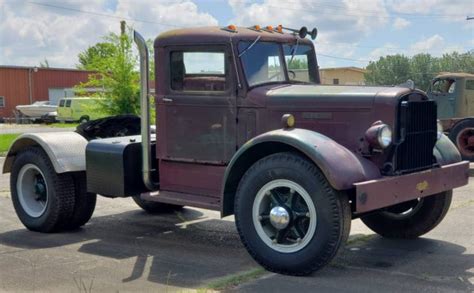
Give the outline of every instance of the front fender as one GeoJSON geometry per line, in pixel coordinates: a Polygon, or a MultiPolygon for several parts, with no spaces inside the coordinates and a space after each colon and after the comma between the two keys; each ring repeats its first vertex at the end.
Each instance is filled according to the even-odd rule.
{"type": "Polygon", "coordinates": [[[10,173],[15,156],[23,149],[30,146],[39,146],[45,151],[52,163],[56,173],[72,172],[85,170],[85,150],[88,142],[84,137],[74,132],[47,132],[43,133],[26,133],[19,136],[11,145],[6,157],[3,167],[3,173],[10,173]]]}
{"type": "Polygon", "coordinates": [[[243,154],[262,143],[271,142],[278,142],[290,146],[304,154],[320,168],[333,188],[340,190],[349,189],[353,187],[353,183],[363,181],[369,178],[373,179],[381,177],[379,170],[373,163],[366,159],[357,155],[328,137],[316,132],[310,130],[294,128],[295,129],[281,129],[272,131],[259,135],[245,144],[239,150],[234,156],[227,168],[224,178],[225,183],[234,166],[243,154]]]}
{"type": "Polygon", "coordinates": [[[446,135],[442,134],[442,137],[436,142],[434,150],[433,150],[435,158],[440,165],[446,165],[462,161],[462,158],[457,148],[453,143],[446,135]]]}

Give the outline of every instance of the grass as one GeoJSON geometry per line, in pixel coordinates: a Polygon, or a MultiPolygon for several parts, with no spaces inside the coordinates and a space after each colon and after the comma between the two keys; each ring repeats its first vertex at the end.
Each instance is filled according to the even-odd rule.
{"type": "Polygon", "coordinates": [[[14,140],[21,134],[14,133],[16,134],[0,134],[0,156],[1,156],[5,155],[13,141],[14,140]]]}
{"type": "Polygon", "coordinates": [[[51,127],[60,128],[75,128],[80,124],[78,123],[53,123],[45,126],[51,127]]]}
{"type": "Polygon", "coordinates": [[[255,268],[250,270],[233,274],[231,274],[213,281],[208,284],[203,288],[196,290],[201,293],[202,292],[217,291],[227,289],[238,285],[258,278],[264,275],[267,272],[262,268],[255,268]]]}

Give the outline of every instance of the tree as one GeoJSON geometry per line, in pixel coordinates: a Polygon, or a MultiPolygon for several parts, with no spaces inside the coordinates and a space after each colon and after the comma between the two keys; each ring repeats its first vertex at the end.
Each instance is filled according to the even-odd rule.
{"type": "Polygon", "coordinates": [[[82,69],[87,70],[95,67],[97,63],[102,60],[107,59],[115,55],[117,50],[113,43],[107,42],[101,42],[89,47],[83,52],[78,55],[79,63],[77,66],[78,69],[82,69]]]}
{"type": "Polygon", "coordinates": [[[87,82],[82,83],[78,86],[79,90],[89,88],[99,88],[104,90],[94,94],[94,96],[99,98],[96,111],[97,110],[110,115],[127,114],[139,114],[139,86],[138,59],[132,50],[133,41],[131,35],[132,30],[125,25],[125,22],[121,22],[121,35],[111,33],[105,37],[103,44],[108,44],[99,46],[95,45],[94,48],[115,48],[103,56],[85,53],[87,52],[95,52],[95,49],[91,50],[87,49],[84,53],[79,54],[79,59],[83,56],[91,56],[86,63],[85,68],[95,72],[90,74],[87,82]]]}
{"type": "Polygon", "coordinates": [[[367,71],[365,74],[366,83],[372,85],[394,85],[403,83],[410,79],[410,62],[409,58],[403,55],[396,54],[398,55],[389,55],[385,57],[380,57],[379,61],[373,62],[371,61],[367,67],[367,71]]]}
{"type": "Polygon", "coordinates": [[[45,57],[44,61],[40,61],[39,67],[42,68],[49,68],[50,66],[48,61],[45,57]]]}
{"type": "Polygon", "coordinates": [[[381,57],[378,61],[370,62],[366,69],[368,70],[365,75],[366,83],[372,85],[394,85],[406,82],[409,79],[413,80],[416,87],[424,90],[428,90],[431,81],[435,76],[441,72],[461,72],[474,73],[474,50],[466,53],[462,53],[454,52],[449,54],[445,54],[441,57],[434,57],[429,54],[417,54],[410,58],[402,55],[396,55],[381,57]]]}
{"type": "Polygon", "coordinates": [[[432,80],[440,71],[439,67],[439,63],[437,59],[433,57],[429,54],[417,54],[411,58],[410,63],[410,79],[414,81],[417,88],[424,90],[428,89],[432,80]]]}

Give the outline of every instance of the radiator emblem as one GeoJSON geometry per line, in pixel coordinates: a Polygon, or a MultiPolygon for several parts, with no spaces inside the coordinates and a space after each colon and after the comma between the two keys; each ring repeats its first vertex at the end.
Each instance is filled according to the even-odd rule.
{"type": "Polygon", "coordinates": [[[429,185],[429,184],[426,180],[421,182],[416,185],[416,189],[421,192],[422,192],[427,189],[428,189],[429,185]]]}

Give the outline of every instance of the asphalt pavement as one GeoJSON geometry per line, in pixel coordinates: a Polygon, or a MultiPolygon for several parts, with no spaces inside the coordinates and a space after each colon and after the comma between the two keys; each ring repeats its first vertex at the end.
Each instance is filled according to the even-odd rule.
{"type": "Polygon", "coordinates": [[[117,199],[100,198],[92,220],[83,228],[69,233],[43,234],[27,231],[16,217],[9,196],[8,175],[0,175],[0,291],[104,292],[137,291],[172,292],[217,290],[247,292],[474,292],[474,179],[466,186],[455,191],[452,206],[446,218],[436,229],[417,240],[388,240],[375,235],[358,220],[353,221],[350,239],[339,255],[330,265],[308,277],[291,277],[265,272],[250,258],[241,244],[231,216],[221,220],[218,213],[200,209],[186,208],[182,212],[160,215],[149,215],[143,212],[129,198],[117,199]]]}

